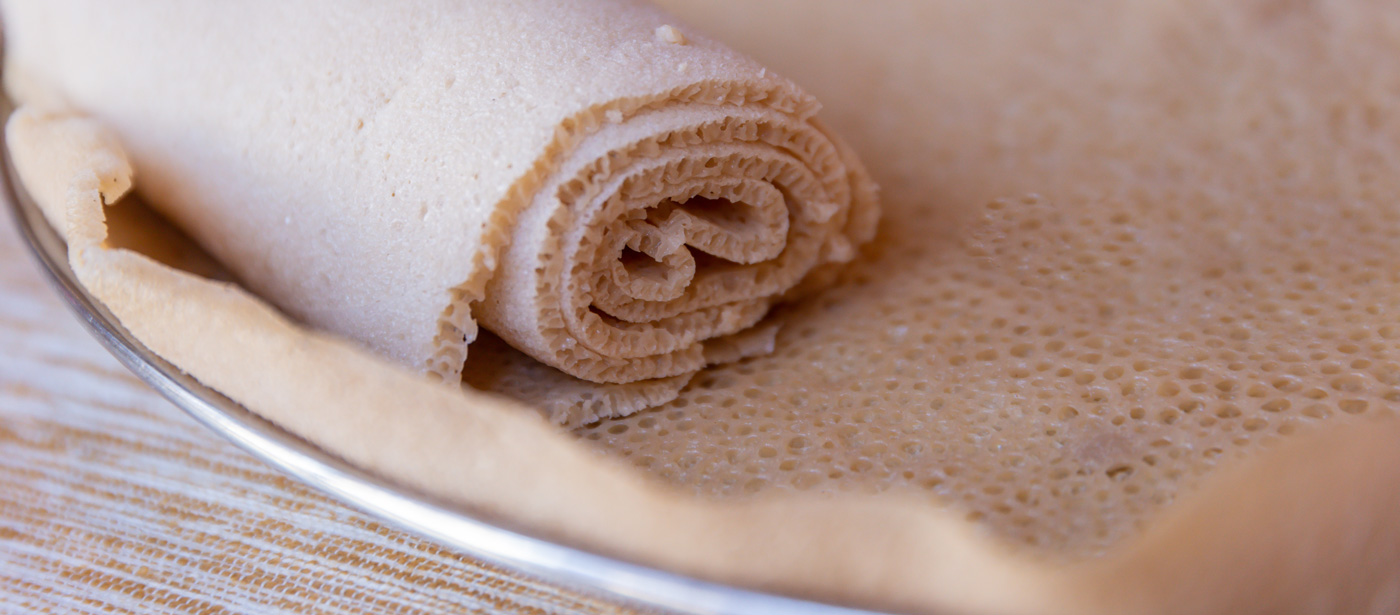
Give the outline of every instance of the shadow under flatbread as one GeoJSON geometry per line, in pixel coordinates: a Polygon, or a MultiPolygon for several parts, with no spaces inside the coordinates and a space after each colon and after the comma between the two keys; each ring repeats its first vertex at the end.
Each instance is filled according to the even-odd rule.
{"type": "Polygon", "coordinates": [[[152,209],[138,195],[130,194],[106,208],[106,221],[108,229],[107,244],[111,247],[127,249],[144,254],[161,263],[202,277],[225,282],[236,282],[232,274],[221,264],[178,228],[152,209]]]}

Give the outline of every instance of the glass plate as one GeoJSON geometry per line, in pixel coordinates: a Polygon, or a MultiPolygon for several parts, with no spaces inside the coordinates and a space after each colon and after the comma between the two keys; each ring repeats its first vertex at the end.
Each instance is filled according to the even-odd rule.
{"type": "Polygon", "coordinates": [[[5,172],[0,174],[0,195],[28,246],[61,296],[93,335],[126,367],[190,416],[259,459],[345,503],[403,529],[451,547],[476,558],[570,588],[634,605],[684,614],[758,614],[875,615],[871,612],[785,597],[695,579],[577,549],[509,528],[508,523],[440,502],[377,478],[319,449],[188,376],[147,349],[78,283],[68,263],[64,241],[51,227],[15,177],[7,148],[2,147],[5,172]]]}

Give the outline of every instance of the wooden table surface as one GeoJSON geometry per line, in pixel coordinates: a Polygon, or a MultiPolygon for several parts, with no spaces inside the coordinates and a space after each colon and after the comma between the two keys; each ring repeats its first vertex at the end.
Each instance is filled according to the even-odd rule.
{"type": "Polygon", "coordinates": [[[21,242],[8,215],[0,215],[0,613],[401,613],[617,613],[618,607],[497,569],[382,524],[284,476],[205,429],[129,373],[87,333],[49,285],[21,242]]]}

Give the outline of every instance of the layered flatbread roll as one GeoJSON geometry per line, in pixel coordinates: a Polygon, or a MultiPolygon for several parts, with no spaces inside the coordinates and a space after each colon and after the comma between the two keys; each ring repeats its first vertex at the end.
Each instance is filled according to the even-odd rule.
{"type": "MultiPolygon", "coordinates": [[[[398,485],[560,542],[705,579],[900,612],[1028,614],[1396,612],[1400,567],[1400,418],[1400,209],[1400,113],[1400,4],[1209,0],[1119,0],[854,3],[847,0],[670,1],[673,10],[807,84],[884,185],[880,241],[842,273],[845,283],[783,309],[774,353],[704,371],[673,402],[566,433],[535,420],[518,402],[430,383],[342,341],[297,325],[238,287],[165,267],[113,234],[133,183],[125,150],[100,120],[40,108],[59,95],[9,73],[30,104],[7,124],[8,150],[24,186],[67,240],[72,271],[142,344],[206,384],[306,441],[398,485]]],[[[660,398],[680,375],[606,386],[571,377],[484,333],[472,346],[466,374],[538,393],[555,377],[570,396],[660,398]]],[[[774,333],[767,321],[707,347],[715,361],[764,347],[774,333]]],[[[682,49],[698,42],[688,30],[641,33],[682,49]]],[[[134,186],[154,194],[161,178],[137,169],[134,186]]],[[[254,55],[262,33],[239,42],[254,55]]],[[[184,36],[147,27],[139,36],[184,36]]]]}
{"type": "Polygon", "coordinates": [[[785,294],[828,264],[846,262],[875,229],[874,187],[855,158],[814,119],[819,105],[793,84],[645,4],[623,0],[547,1],[275,2],[230,3],[57,1],[5,1],[8,88],[20,101],[78,110],[110,126],[131,156],[142,196],[202,243],[246,285],[305,323],[349,337],[401,363],[449,381],[459,378],[479,323],[525,354],[577,380],[572,387],[592,392],[591,383],[638,383],[628,402],[593,408],[590,418],[668,399],[704,364],[771,349],[751,331],[785,294]]]}

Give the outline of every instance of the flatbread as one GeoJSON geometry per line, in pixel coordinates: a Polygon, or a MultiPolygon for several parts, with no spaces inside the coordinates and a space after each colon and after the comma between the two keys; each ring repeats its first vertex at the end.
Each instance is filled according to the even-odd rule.
{"type": "Polygon", "coordinates": [[[1400,83],[1391,5],[1240,2],[898,3],[872,11],[841,2],[767,2],[669,7],[803,82],[868,161],[885,194],[886,221],[871,251],[833,292],[791,307],[774,356],[708,371],[671,405],[581,432],[604,449],[695,493],[739,496],[768,489],[849,492],[897,490],[952,503],[999,535],[1056,558],[1099,554],[1133,536],[1227,460],[1247,457],[1293,433],[1395,413],[1400,396],[1400,267],[1396,198],[1400,193],[1400,123],[1393,112],[1400,83]],[[819,32],[825,45],[803,43],[819,32]]]}
{"type": "Polygon", "coordinates": [[[671,446],[648,465],[664,480],[650,480],[549,430],[516,403],[431,384],[337,340],[302,329],[239,289],[171,271],[126,250],[101,248],[101,203],[118,200],[122,152],[92,121],[21,111],[6,134],[24,181],[69,240],[74,270],[140,339],[197,377],[318,445],[400,483],[573,544],[702,577],[829,600],[921,612],[1022,613],[1180,613],[1395,612],[1399,577],[1400,429],[1387,398],[1392,274],[1393,145],[1400,137],[1385,110],[1398,82],[1390,8],[1363,4],[1056,3],[897,4],[881,11],[839,3],[675,6],[801,79],[828,102],[827,115],[869,162],[885,189],[886,219],[879,240],[837,289],[785,310],[773,355],[704,373],[671,407],[597,425],[613,451],[641,463],[648,438],[671,446]],[[784,489],[784,462],[829,463],[807,492],[784,489]],[[906,467],[961,469],[935,485],[900,484],[906,467]],[[1137,449],[1141,429],[1170,445],[1153,467],[1137,449]],[[910,440],[928,447],[887,476],[878,471],[910,440]],[[1129,486],[1171,499],[1135,509],[1129,486]],[[788,446],[809,425],[836,437],[788,446]],[[789,395],[795,372],[808,375],[802,400],[789,395]],[[1042,496],[1020,502],[1022,487],[1042,496]]]}
{"type": "MultiPolygon", "coordinates": [[[[857,160],[816,119],[817,103],[786,79],[673,21],[654,7],[624,0],[560,3],[543,1],[279,2],[201,5],[164,1],[121,6],[98,1],[5,3],[10,92],[20,100],[77,108],[111,126],[142,171],[143,198],[188,232],[248,286],[292,316],[448,382],[457,382],[479,322],[519,351],[583,381],[635,387],[571,386],[620,403],[587,409],[588,416],[611,416],[659,399],[642,391],[676,391],[707,362],[705,346],[745,332],[813,271],[844,262],[871,236],[877,215],[874,188],[857,160]]],[[[579,422],[583,403],[556,411],[558,422],[579,422]]]]}

